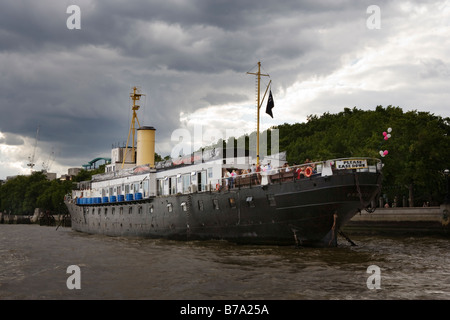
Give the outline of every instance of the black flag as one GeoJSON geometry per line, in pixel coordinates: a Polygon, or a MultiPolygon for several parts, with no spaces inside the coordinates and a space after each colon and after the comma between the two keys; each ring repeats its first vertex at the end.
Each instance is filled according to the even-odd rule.
{"type": "Polygon", "coordinates": [[[273,119],[272,108],[274,107],[274,103],[271,91],[271,89],[269,95],[266,109],[266,113],[269,114],[273,119]]]}

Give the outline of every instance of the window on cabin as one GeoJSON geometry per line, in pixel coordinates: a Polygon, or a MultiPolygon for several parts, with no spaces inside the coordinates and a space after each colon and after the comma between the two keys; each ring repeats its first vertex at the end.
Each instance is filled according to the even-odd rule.
{"type": "Polygon", "coordinates": [[[176,194],[176,189],[177,185],[176,181],[176,177],[174,176],[175,177],[170,177],[170,182],[169,186],[170,190],[170,194],[176,194]]]}
{"type": "Polygon", "coordinates": [[[143,189],[144,197],[148,197],[149,193],[149,181],[147,180],[146,179],[143,183],[143,189]]]}
{"type": "Polygon", "coordinates": [[[188,192],[191,181],[191,179],[190,181],[191,177],[190,174],[186,174],[182,176],[183,181],[182,186],[183,193],[187,193],[188,192]]]}

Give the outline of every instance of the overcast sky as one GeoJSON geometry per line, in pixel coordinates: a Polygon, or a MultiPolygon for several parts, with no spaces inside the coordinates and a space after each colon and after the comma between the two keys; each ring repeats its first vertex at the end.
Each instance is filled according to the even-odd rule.
{"type": "MultiPolygon", "coordinates": [[[[70,0],[64,1],[2,0],[0,7],[0,180],[12,175],[29,173],[28,161],[33,152],[38,126],[39,135],[35,152],[35,170],[41,170],[43,164],[51,164],[51,171],[64,175],[69,167],[78,167],[97,157],[109,157],[112,145],[126,142],[131,119],[131,102],[129,95],[133,86],[138,86],[144,95],[138,115],[140,124],[156,127],[157,153],[167,156],[178,142],[171,139],[176,129],[185,128],[194,135],[194,127],[201,127],[203,133],[213,129],[220,132],[249,133],[255,130],[255,77],[246,72],[257,72],[257,62],[261,61],[262,71],[271,77],[263,77],[264,87],[270,81],[275,104],[273,119],[262,111],[261,128],[284,123],[305,122],[308,115],[341,112],[345,107],[372,110],[378,105],[400,107],[404,110],[425,111],[449,118],[450,42],[450,1],[318,1],[172,0],[156,1],[140,0],[118,1],[70,0]],[[71,4],[80,7],[79,20],[75,11],[66,12],[71,4]],[[67,24],[76,26],[77,21],[81,29],[69,29],[67,24]]],[[[197,135],[204,144],[210,136],[197,135]]]]}

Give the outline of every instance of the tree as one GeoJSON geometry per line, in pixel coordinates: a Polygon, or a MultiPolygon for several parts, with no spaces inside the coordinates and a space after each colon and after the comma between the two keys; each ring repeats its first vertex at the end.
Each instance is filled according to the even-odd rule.
{"type": "Polygon", "coordinates": [[[307,158],[318,161],[329,158],[368,156],[381,158],[384,164],[383,192],[389,199],[404,195],[409,198],[409,205],[419,205],[424,201],[439,203],[443,200],[445,182],[442,172],[445,168],[449,168],[450,150],[450,119],[423,112],[414,111],[404,112],[401,108],[390,106],[386,107],[378,106],[375,110],[363,111],[356,108],[351,109],[345,108],[343,112],[336,114],[325,113],[321,116],[311,115],[306,123],[298,124],[285,124],[278,126],[280,133],[280,150],[286,150],[289,163],[301,163],[307,158]],[[390,126],[393,130],[391,139],[384,140],[382,134],[390,126]],[[379,154],[379,150],[388,150],[389,154],[383,158],[379,154]]]}

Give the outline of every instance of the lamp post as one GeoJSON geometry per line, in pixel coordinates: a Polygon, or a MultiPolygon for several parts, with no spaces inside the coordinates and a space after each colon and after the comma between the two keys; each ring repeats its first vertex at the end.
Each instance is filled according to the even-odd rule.
{"type": "Polygon", "coordinates": [[[449,186],[449,177],[450,171],[449,169],[445,169],[444,172],[444,174],[446,178],[446,194],[444,203],[446,204],[450,204],[449,186]]]}

